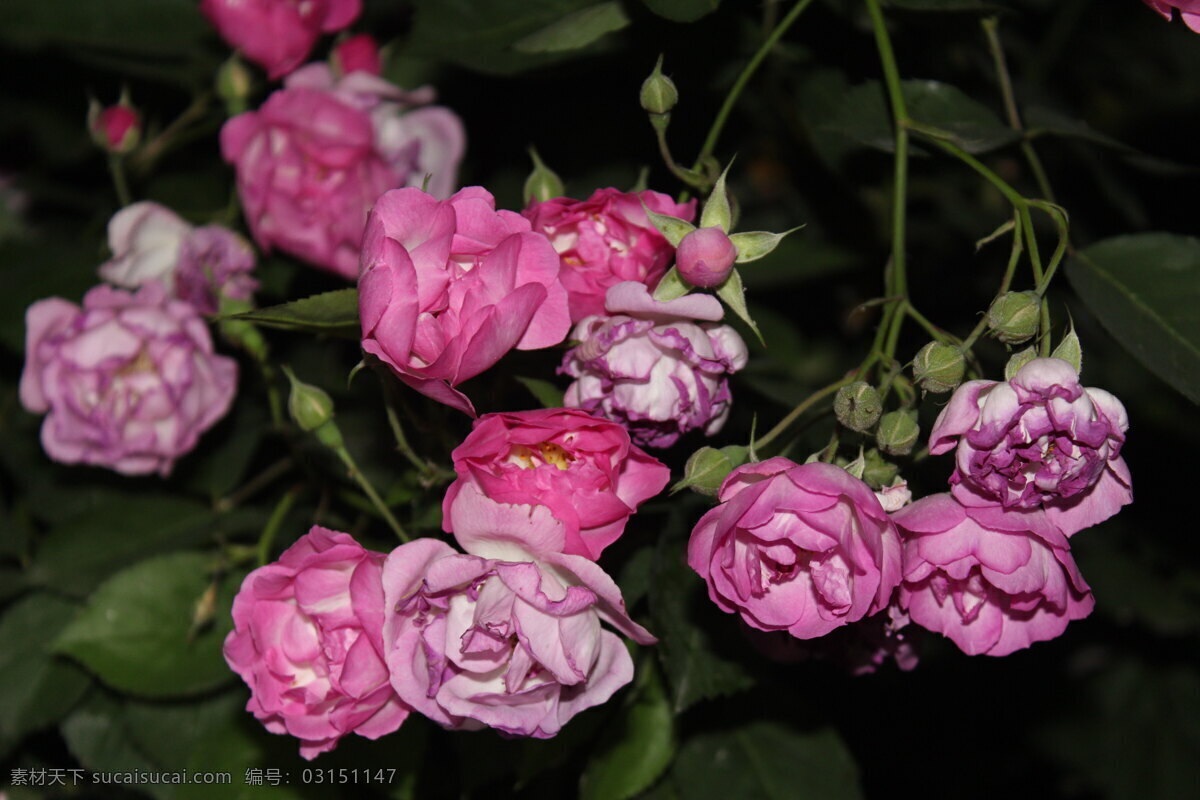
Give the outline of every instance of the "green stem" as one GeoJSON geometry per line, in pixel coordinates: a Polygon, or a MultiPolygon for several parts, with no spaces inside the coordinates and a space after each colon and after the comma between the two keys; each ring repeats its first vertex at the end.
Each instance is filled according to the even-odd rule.
{"type": "Polygon", "coordinates": [[[777,438],[794,422],[810,408],[825,397],[836,392],[840,388],[853,382],[858,371],[857,370],[843,378],[816,391],[800,403],[769,431],[756,441],[754,443],[755,450],[760,450],[768,445],[777,438]]]}
{"type": "Polygon", "coordinates": [[[240,505],[259,491],[273,482],[295,466],[295,462],[289,457],[285,457],[271,464],[260,473],[246,482],[234,493],[216,501],[214,508],[219,513],[226,513],[240,505]]]}
{"type": "Polygon", "coordinates": [[[131,205],[133,201],[124,167],[123,155],[110,154],[108,158],[108,165],[117,197],[122,208],[131,205]]]}
{"type": "Polygon", "coordinates": [[[909,120],[898,69],[890,39],[878,0],[866,0],[879,53],[892,112],[895,134],[895,148],[892,215],[892,269],[886,294],[907,297],[906,262],[906,212],[909,132],[906,124],[909,120]]]}
{"type": "Polygon", "coordinates": [[[402,527],[356,463],[344,445],[332,448],[345,465],[354,479],[402,542],[407,544],[410,540],[402,527]]]}
{"type": "Polygon", "coordinates": [[[385,397],[384,405],[390,427],[398,449],[415,468],[424,476],[431,472],[430,465],[419,457],[408,442],[398,415],[392,402],[395,396],[395,392],[389,376],[381,373],[380,378],[384,389],[385,397]]]}
{"type": "Polygon", "coordinates": [[[281,497],[272,512],[260,536],[257,547],[257,561],[260,566],[267,564],[269,559],[272,544],[278,530],[304,487],[303,484],[297,484],[281,497]]]}
{"type": "Polygon", "coordinates": [[[939,328],[931,322],[915,308],[909,302],[906,306],[906,314],[916,322],[934,339],[942,343],[955,345],[962,343],[958,338],[947,332],[939,328]]]}
{"type": "MultiPolygon", "coordinates": [[[[1008,263],[1000,287],[995,296],[997,298],[1006,293],[1011,285],[1023,248],[1023,238],[1020,230],[1020,222],[1014,211],[1014,223],[1013,242],[1008,263]]],[[[962,345],[964,350],[969,350],[982,334],[986,328],[987,322],[986,316],[983,316],[962,345]]]]}

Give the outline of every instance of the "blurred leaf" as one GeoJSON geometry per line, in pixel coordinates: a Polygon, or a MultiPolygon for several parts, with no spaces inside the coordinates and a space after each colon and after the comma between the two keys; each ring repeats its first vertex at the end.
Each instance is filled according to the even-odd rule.
{"type": "Polygon", "coordinates": [[[829,728],[811,732],[799,732],[777,722],[758,721],[729,730],[712,731],[693,736],[682,745],[670,776],[682,796],[692,800],[791,800],[799,795],[826,800],[841,800],[861,797],[855,765],[839,736],[829,728]]]}
{"type": "Polygon", "coordinates": [[[28,595],[10,606],[0,619],[0,745],[57,721],[75,705],[90,684],[87,674],[75,664],[51,652],[51,643],[76,614],[78,607],[49,593],[40,592],[28,595]]]}
{"type": "Polygon", "coordinates": [[[199,49],[212,33],[212,28],[199,12],[198,4],[190,0],[106,0],[102,2],[80,2],[76,0],[5,0],[0,5],[0,39],[26,47],[52,45],[71,47],[83,46],[172,57],[186,51],[199,49]]]}
{"type": "Polygon", "coordinates": [[[266,326],[294,330],[302,330],[358,338],[360,333],[357,289],[348,288],[327,292],[286,303],[236,315],[231,318],[256,322],[266,326]]]}
{"type": "Polygon", "coordinates": [[[181,702],[149,701],[126,698],[121,713],[121,720],[129,738],[139,751],[145,754],[161,769],[177,771],[185,768],[199,743],[213,733],[227,730],[245,717],[245,689],[239,686],[236,690],[224,692],[197,700],[181,702]]]}
{"type": "Polygon", "coordinates": [[[564,391],[548,381],[520,376],[515,376],[516,380],[528,389],[533,396],[541,403],[544,408],[562,408],[564,391]]]}
{"type": "Polygon", "coordinates": [[[643,0],[646,6],[656,14],[676,22],[693,22],[716,10],[720,4],[720,0],[643,0]]]}
{"type": "Polygon", "coordinates": [[[100,241],[87,242],[85,237],[77,235],[71,238],[47,237],[5,241],[0,246],[0,262],[3,266],[4,291],[0,295],[0,343],[21,354],[24,348],[26,309],[35,301],[57,296],[79,304],[84,293],[98,282],[96,269],[103,259],[99,251],[100,241]]]}
{"type": "Polygon", "coordinates": [[[136,695],[166,697],[187,695],[209,689],[229,681],[233,677],[221,654],[222,643],[231,626],[229,607],[240,582],[233,576],[225,576],[217,601],[212,624],[198,632],[192,632],[195,606],[211,583],[209,556],[188,552],[150,558],[121,571],[97,589],[78,618],[59,635],[54,648],[79,660],[110,686],[136,695]]]}
{"type": "Polygon", "coordinates": [[[155,554],[193,546],[207,540],[215,518],[208,508],[191,500],[175,496],[144,493],[108,492],[100,494],[95,506],[53,528],[39,545],[29,571],[29,582],[74,595],[85,595],[102,580],[136,560],[155,554]]]}
{"type": "Polygon", "coordinates": [[[887,0],[886,6],[916,11],[939,12],[960,12],[990,14],[1001,10],[1000,6],[976,0],[887,0]]]}
{"type": "Polygon", "coordinates": [[[1084,121],[1072,118],[1055,110],[1046,107],[1033,105],[1024,111],[1024,122],[1027,133],[1030,137],[1045,135],[1064,136],[1083,140],[1124,152],[1135,152],[1134,149],[1115,139],[1093,129],[1084,121]]]}
{"type": "Polygon", "coordinates": [[[246,399],[244,394],[239,396],[232,412],[201,439],[199,447],[185,458],[177,469],[179,476],[188,487],[213,499],[224,496],[239,485],[267,429],[266,413],[260,398],[246,399]]]}
{"type": "Polygon", "coordinates": [[[513,49],[523,53],[559,52],[584,47],[608,33],[625,28],[631,21],[619,2],[609,1],[576,11],[517,41],[513,49]]]}
{"type": "Polygon", "coordinates": [[[658,671],[647,658],[640,667],[632,701],[624,710],[616,725],[610,728],[592,756],[580,782],[580,800],[628,800],[649,788],[667,768],[675,752],[673,717],[658,671]]]}
{"type": "MultiPolygon", "coordinates": [[[[85,704],[76,709],[62,724],[61,732],[71,753],[86,769],[96,772],[152,772],[158,766],[139,751],[129,737],[121,719],[122,707],[118,700],[105,693],[95,691],[85,704]]],[[[161,786],[147,787],[157,797],[161,797],[161,786]]]]}
{"type": "Polygon", "coordinates": [[[1164,380],[1194,402],[1200,402],[1200,239],[1164,233],[1143,233],[1112,238],[1092,245],[1076,253],[1067,264],[1067,275],[1078,294],[1109,331],[1140,361],[1164,380]]]}

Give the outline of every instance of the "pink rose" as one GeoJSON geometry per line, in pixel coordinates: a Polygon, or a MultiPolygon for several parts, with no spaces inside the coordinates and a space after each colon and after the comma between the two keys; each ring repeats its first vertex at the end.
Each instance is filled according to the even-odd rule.
{"type": "Polygon", "coordinates": [[[559,258],[544,236],[529,232],[529,223],[517,213],[495,210],[493,197],[480,187],[467,187],[444,202],[415,188],[396,190],[382,196],[369,216],[363,242],[362,273],[358,287],[364,350],[385,362],[404,383],[438,401],[473,415],[473,404],[456,386],[492,366],[511,349],[537,349],[561,343],[569,327],[566,294],[558,280],[559,258]]]}
{"type": "MultiPolygon", "coordinates": [[[[491,515],[490,505],[545,506],[561,524],[562,541],[554,541],[544,550],[598,559],[602,551],[623,533],[626,522],[638,505],[662,491],[671,476],[667,467],[632,444],[628,433],[619,425],[578,410],[550,409],[486,415],[479,418],[468,436],[452,455],[458,478],[447,490],[444,501],[443,528],[456,535],[462,548],[476,554],[472,533],[488,540],[495,534],[487,525],[471,524],[463,515],[491,515]],[[467,486],[477,490],[459,499],[467,486]]],[[[542,550],[526,540],[525,548],[536,555],[542,550]]]]}
{"type": "Polygon", "coordinates": [[[1051,520],[1068,535],[1105,520],[1132,501],[1131,478],[1120,452],[1129,422],[1121,401],[1102,389],[1080,387],[1077,372],[1063,359],[1037,358],[1025,365],[1006,383],[978,380],[960,385],[936,421],[930,435],[930,453],[939,455],[956,447],[956,469],[950,480],[955,495],[964,505],[989,505],[995,503],[1014,509],[1045,509],[1051,520]]]}
{"type": "Polygon", "coordinates": [[[338,71],[342,74],[360,71],[375,75],[380,75],[382,68],[380,55],[377,44],[374,38],[367,34],[360,34],[351,37],[341,42],[335,47],[330,60],[336,64],[338,71]]]}
{"type": "Polygon", "coordinates": [[[581,343],[566,353],[559,371],[576,379],[565,393],[564,404],[586,410],[626,425],[636,443],[656,447],[669,447],[683,434],[699,428],[711,436],[720,430],[728,416],[732,400],[727,376],[745,366],[748,356],[745,343],[732,327],[715,323],[724,315],[719,301],[710,295],[694,294],[668,301],[654,301],[645,285],[627,281],[610,288],[606,307],[611,316],[586,318],[577,325],[570,338],[581,343]]]}
{"type": "Polygon", "coordinates": [[[363,549],[350,535],[315,526],[282,554],[278,561],[255,570],[245,578],[231,609],[235,626],[224,642],[224,655],[231,669],[238,673],[252,690],[247,709],[273,733],[291,735],[301,740],[300,753],[306,760],[333,749],[342,736],[354,732],[371,740],[396,730],[411,712],[392,691],[382,649],[384,602],[382,579],[384,555],[363,549]]]}
{"type": "Polygon", "coordinates": [[[587,201],[558,198],[543,202],[532,201],[523,213],[533,223],[533,229],[546,234],[563,260],[562,282],[568,291],[572,323],[591,315],[604,315],[605,290],[622,281],[636,281],[653,287],[667,270],[674,256],[674,249],[649,221],[644,208],[690,221],[694,217],[696,200],[677,205],[666,195],[648,190],[636,193],[623,193],[613,188],[598,189],[587,201]]]}
{"type": "Polygon", "coordinates": [[[685,281],[694,286],[709,288],[717,287],[728,278],[738,255],[737,249],[727,234],[719,226],[692,230],[680,241],[676,256],[677,267],[680,275],[685,281]]]}
{"type": "Polygon", "coordinates": [[[189,303],[202,314],[216,314],[222,297],[241,300],[249,299],[259,284],[249,275],[255,266],[255,256],[249,245],[237,234],[219,225],[192,227],[171,210],[156,203],[144,201],[123,208],[112,217],[108,226],[108,243],[114,257],[99,268],[99,274],[104,280],[126,289],[136,289],[151,281],[158,281],[175,297],[189,303]]]}
{"type": "Polygon", "coordinates": [[[200,435],[227,413],[235,392],[237,369],[235,360],[215,354],[207,326],[188,303],[168,299],[160,284],[153,282],[134,294],[102,285],[89,290],[81,307],[58,297],[31,304],[26,315],[26,361],[19,386],[22,405],[33,413],[48,413],[40,430],[43,447],[52,459],[65,463],[101,464],[124,474],[170,473],[176,459],[193,449],[200,435]]]}
{"type": "Polygon", "coordinates": [[[819,462],[799,466],[785,458],[778,457],[736,468],[723,482],[719,495],[720,504],[705,514],[693,529],[688,550],[688,564],[707,581],[710,598],[727,613],[738,613],[748,625],[766,631],[786,631],[800,639],[815,638],[886,608],[900,577],[900,541],[896,530],[869,487],[839,467],[819,462]]]}
{"type": "Polygon", "coordinates": [[[1145,3],[1170,22],[1173,10],[1178,9],[1181,17],[1185,23],[1191,30],[1200,33],[1200,0],[1144,0],[1145,3]]]}
{"type": "Polygon", "coordinates": [[[361,13],[361,0],[201,0],[200,9],[227,42],[249,59],[262,66],[273,80],[286,75],[304,62],[322,33],[332,33],[349,26],[361,13]]]}
{"type": "Polygon", "coordinates": [[[408,93],[369,73],[358,71],[335,80],[327,64],[312,64],[288,77],[285,88],[273,93],[259,110],[243,113],[227,121],[220,135],[224,159],[236,166],[239,193],[250,229],[259,245],[267,251],[276,247],[351,280],[358,276],[360,247],[367,213],[380,195],[390,189],[423,182],[427,173],[434,176],[430,187],[446,194],[452,189],[464,142],[463,126],[454,113],[438,106],[406,111],[413,104],[429,102],[433,97],[431,88],[408,93]]]}
{"type": "MultiPolygon", "coordinates": [[[[620,637],[600,627],[603,621],[641,644],[654,644],[655,638],[628,617],[617,585],[595,564],[586,558],[568,555],[548,556],[544,565],[530,561],[506,561],[459,554],[442,541],[425,538],[395,548],[384,565],[385,619],[382,633],[392,683],[398,695],[420,713],[448,728],[475,729],[487,726],[515,736],[552,737],[578,712],[602,703],[634,676],[631,657],[620,637]]],[[[534,513],[549,516],[544,507],[536,507],[534,513]]]]}
{"type": "Polygon", "coordinates": [[[1086,617],[1094,608],[1094,598],[1074,563],[1066,537],[1039,511],[1014,512],[995,504],[989,507],[964,507],[951,495],[944,493],[923,498],[892,515],[903,536],[903,578],[899,600],[916,624],[949,637],[964,653],[1003,656],[1038,641],[1053,639],[1063,632],[1069,621],[1086,617]]]}

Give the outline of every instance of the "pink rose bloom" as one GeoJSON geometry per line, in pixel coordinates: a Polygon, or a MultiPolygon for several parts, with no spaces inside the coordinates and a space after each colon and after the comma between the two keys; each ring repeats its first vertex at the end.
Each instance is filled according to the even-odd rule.
{"type": "MultiPolygon", "coordinates": [[[[442,541],[425,538],[395,548],[384,565],[385,616],[383,638],[393,687],[404,701],[435,722],[452,729],[494,728],[510,735],[550,738],[578,712],[603,703],[633,678],[633,661],[621,638],[600,626],[603,621],[641,644],[654,644],[655,638],[628,617],[618,587],[594,562],[579,556],[551,555],[544,564],[491,559],[457,553],[442,541]]],[[[524,511],[514,508],[510,523],[519,524],[524,511]]],[[[538,506],[533,513],[550,518],[547,509],[538,506]]]]}
{"type": "Polygon", "coordinates": [[[1181,17],[1185,23],[1191,30],[1200,33],[1200,0],[1144,0],[1145,3],[1170,22],[1173,9],[1178,9],[1181,17]]]}
{"type": "Polygon", "coordinates": [[[448,109],[433,107],[404,112],[412,105],[432,100],[432,89],[407,93],[376,76],[358,70],[336,81],[327,64],[313,64],[290,75],[284,88],[272,94],[260,109],[230,118],[221,131],[222,155],[237,168],[238,190],[253,237],[264,250],[278,248],[351,280],[358,277],[360,248],[367,213],[380,195],[390,189],[423,182],[426,174],[432,174],[431,189],[446,194],[453,188],[465,141],[461,121],[448,109]]]}
{"type": "Polygon", "coordinates": [[[365,550],[349,535],[315,526],[282,554],[277,562],[255,569],[244,580],[231,608],[235,626],[223,643],[226,662],[250,686],[251,696],[246,708],[272,733],[289,734],[301,740],[300,753],[306,760],[333,749],[341,737],[352,732],[373,740],[396,730],[411,712],[394,693],[383,657],[382,638],[384,595],[381,578],[385,555],[365,550]]]}
{"type": "MultiPolygon", "coordinates": [[[[638,505],[661,492],[671,477],[669,468],[631,443],[629,435],[622,426],[575,409],[547,409],[512,413],[485,414],[476,421],[473,430],[452,455],[458,477],[445,494],[443,524],[445,531],[458,534],[462,514],[490,514],[489,504],[545,506],[562,525],[563,541],[553,543],[547,550],[598,559],[602,551],[623,533],[626,522],[638,505]],[[479,491],[459,500],[460,492],[471,485],[479,491]]],[[[466,550],[475,554],[474,542],[460,534],[457,541],[466,550]]],[[[484,525],[481,532],[486,539],[494,535],[484,525]]]]}
{"type": "Polygon", "coordinates": [[[101,285],[85,294],[82,308],[61,298],[51,298],[31,304],[26,314],[26,360],[19,387],[22,405],[33,413],[47,413],[41,429],[42,446],[51,458],[62,463],[103,465],[123,474],[169,474],[176,459],[193,449],[200,435],[227,413],[236,388],[237,368],[235,360],[215,354],[207,325],[189,304],[167,298],[161,285],[153,282],[134,294],[101,285]]]}
{"type": "Polygon", "coordinates": [[[216,314],[222,297],[246,301],[259,285],[250,275],[255,266],[255,255],[247,242],[231,230],[218,225],[195,227],[188,224],[172,211],[156,203],[144,201],[123,208],[110,219],[107,240],[114,257],[99,268],[99,275],[108,282],[127,289],[137,289],[152,281],[158,281],[175,297],[191,304],[202,314],[216,314]]]}
{"type": "Polygon", "coordinates": [[[383,360],[402,381],[423,394],[474,416],[474,405],[456,386],[492,366],[511,349],[538,349],[561,343],[569,328],[566,294],[558,280],[559,258],[544,236],[530,232],[528,220],[512,212],[495,210],[493,197],[481,187],[467,187],[443,202],[416,188],[396,190],[382,196],[369,216],[363,241],[362,274],[358,285],[363,350],[383,360]]]}
{"type": "Polygon", "coordinates": [[[782,456],[736,468],[723,482],[719,495],[720,504],[705,514],[695,526],[688,547],[688,564],[707,581],[711,600],[728,613],[736,613],[749,625],[763,631],[785,631],[800,639],[813,639],[886,608],[900,579],[900,542],[897,532],[868,485],[838,467],[820,462],[798,465],[782,456]]]}
{"type": "Polygon", "coordinates": [[[273,80],[286,75],[304,62],[322,33],[332,33],[349,26],[361,13],[361,0],[201,0],[200,9],[227,42],[250,60],[262,66],[273,80]]]}
{"type": "Polygon", "coordinates": [[[678,205],[664,194],[648,190],[636,193],[623,193],[614,188],[598,189],[586,202],[560,197],[543,202],[532,201],[523,213],[533,223],[533,229],[546,234],[563,260],[563,283],[569,295],[571,322],[577,322],[590,315],[603,315],[607,288],[624,281],[635,281],[654,287],[674,259],[674,249],[649,221],[644,208],[690,221],[695,213],[696,200],[678,205]]]}
{"type": "Polygon", "coordinates": [[[949,637],[964,653],[1001,656],[1062,634],[1069,621],[1090,615],[1095,600],[1073,561],[1066,537],[1039,511],[1015,512],[996,504],[989,507],[964,507],[948,493],[926,497],[892,515],[904,538],[903,569],[900,602],[916,624],[949,637]]]}
{"type": "Polygon", "coordinates": [[[1131,476],[1120,454],[1129,421],[1121,401],[1102,389],[1080,387],[1077,372],[1062,359],[1038,358],[1023,366],[1009,382],[977,380],[961,384],[939,416],[930,434],[930,453],[939,455],[956,447],[956,469],[950,480],[956,498],[965,505],[987,505],[998,503],[1010,509],[1045,509],[1051,521],[1068,535],[1105,520],[1132,501],[1131,476]]]}
{"type": "Polygon", "coordinates": [[[719,301],[710,295],[692,294],[669,301],[655,301],[644,284],[626,281],[609,289],[606,308],[611,316],[586,317],[575,328],[570,338],[581,343],[566,353],[559,371],[576,379],[566,391],[563,404],[583,409],[621,423],[627,427],[636,443],[654,447],[668,447],[687,431],[701,429],[711,436],[719,431],[729,415],[732,399],[727,376],[745,367],[748,357],[746,344],[731,326],[716,323],[724,315],[719,301]]]}

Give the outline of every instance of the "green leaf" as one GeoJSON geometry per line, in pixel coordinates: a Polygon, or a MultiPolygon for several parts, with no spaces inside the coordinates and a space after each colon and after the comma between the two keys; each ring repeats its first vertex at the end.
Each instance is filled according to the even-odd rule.
{"type": "Polygon", "coordinates": [[[717,289],[717,294],[729,307],[740,318],[746,323],[755,334],[761,343],[765,346],[765,342],[760,331],[750,315],[745,300],[745,292],[739,272],[736,268],[731,271],[729,276],[717,289]]]}
{"type": "Polygon", "coordinates": [[[209,558],[203,554],[188,552],[150,558],[123,570],[98,588],[79,617],[59,635],[54,648],[77,659],[112,687],[132,694],[154,697],[184,696],[207,690],[229,681],[233,677],[221,654],[222,643],[231,626],[229,610],[239,583],[233,575],[224,578],[213,616],[214,623],[197,633],[192,630],[196,605],[210,587],[209,558]]]}
{"type": "Polygon", "coordinates": [[[576,11],[515,42],[514,49],[523,53],[551,53],[582,48],[608,33],[625,28],[631,21],[619,2],[609,1],[576,11]]]}
{"type": "Polygon", "coordinates": [[[98,242],[88,243],[83,236],[71,237],[45,237],[7,241],[0,245],[0,262],[3,266],[5,289],[0,295],[0,343],[18,353],[23,352],[25,335],[25,310],[34,302],[54,296],[61,297],[78,304],[84,293],[97,283],[96,268],[100,261],[96,248],[98,242]]]}
{"type": "Polygon", "coordinates": [[[699,224],[700,228],[718,227],[727,234],[732,226],[732,210],[726,187],[726,177],[731,164],[721,173],[704,205],[699,224]]]}
{"type": "Polygon", "coordinates": [[[680,241],[689,233],[696,230],[696,226],[685,220],[668,215],[659,213],[651,210],[643,204],[646,213],[650,221],[656,228],[673,247],[678,247],[680,241]]]}
{"type": "Polygon", "coordinates": [[[516,380],[528,389],[544,408],[563,408],[563,390],[548,381],[539,379],[515,376],[516,380]]]}
{"type": "Polygon", "coordinates": [[[646,6],[655,14],[676,22],[693,22],[716,10],[720,4],[720,0],[643,0],[646,6]]]}
{"type": "Polygon", "coordinates": [[[614,726],[609,729],[589,762],[580,782],[580,800],[629,800],[649,788],[667,768],[675,752],[673,717],[658,671],[649,659],[645,659],[639,669],[638,680],[633,699],[614,726]]]}
{"type": "Polygon", "coordinates": [[[188,487],[213,499],[223,496],[239,485],[267,429],[265,409],[257,397],[245,400],[241,396],[230,414],[202,438],[198,448],[184,459],[176,469],[179,476],[188,487]]]}
{"type": "Polygon", "coordinates": [[[738,252],[736,263],[746,263],[758,260],[772,253],[785,237],[805,226],[800,226],[781,233],[775,233],[763,231],[733,233],[730,238],[738,252]]]}
{"type": "MultiPolygon", "coordinates": [[[[139,751],[129,737],[122,720],[122,706],[117,699],[105,693],[94,692],[85,703],[73,712],[62,724],[61,732],[72,755],[87,769],[96,772],[154,772],[158,766],[139,751]]],[[[161,798],[162,794],[154,792],[155,796],[161,798]]]]}
{"type": "Polygon", "coordinates": [[[286,303],[232,316],[232,319],[254,322],[271,327],[293,330],[304,330],[358,338],[360,334],[357,289],[348,288],[328,292],[286,303]]]}
{"type": "Polygon", "coordinates": [[[1004,371],[1005,380],[1011,380],[1021,368],[1037,357],[1037,351],[1035,347],[1031,346],[1013,354],[1006,364],[1004,371]]]}
{"type": "Polygon", "coordinates": [[[652,294],[654,300],[667,301],[679,298],[689,293],[693,287],[682,279],[676,266],[672,266],[660,280],[652,294]]]}
{"type": "Polygon", "coordinates": [[[1200,402],[1200,239],[1164,233],[1146,233],[1116,237],[1096,243],[1078,252],[1067,264],[1067,275],[1076,291],[1109,332],[1149,369],[1194,402],[1200,402]]]}
{"type": "Polygon", "coordinates": [[[1082,372],[1082,353],[1080,340],[1072,323],[1067,333],[1051,353],[1052,357],[1064,360],[1071,364],[1077,373],[1082,372]]]}
{"type": "Polygon", "coordinates": [[[823,800],[851,800],[862,796],[853,760],[836,732],[830,729],[802,732],[773,721],[758,721],[739,727],[702,733],[683,743],[670,776],[682,795],[690,800],[792,800],[800,795],[823,800]]]}
{"type": "Polygon", "coordinates": [[[67,47],[90,47],[119,51],[131,51],[163,57],[178,57],[182,51],[201,50],[212,30],[193,0],[110,0],[106,2],[79,2],[75,0],[5,0],[0,5],[0,38],[13,44],[29,47],[56,45],[67,47]]]}
{"type": "Polygon", "coordinates": [[[168,495],[109,492],[100,495],[96,503],[86,511],[53,528],[38,547],[29,571],[29,582],[73,595],[84,596],[108,576],[138,559],[155,554],[197,545],[207,540],[215,521],[215,515],[206,507],[189,499],[168,495]]]}
{"type": "Polygon", "coordinates": [[[73,663],[51,652],[52,642],[77,613],[77,606],[52,594],[39,592],[28,595],[9,607],[0,620],[0,745],[17,740],[27,733],[57,721],[77,703],[89,685],[88,675],[73,663]]]}
{"type": "Polygon", "coordinates": [[[689,487],[701,494],[715,497],[726,476],[735,468],[745,463],[748,456],[748,448],[740,445],[731,445],[720,448],[703,447],[693,453],[688,459],[685,465],[683,478],[670,488],[672,494],[689,487]]]}

